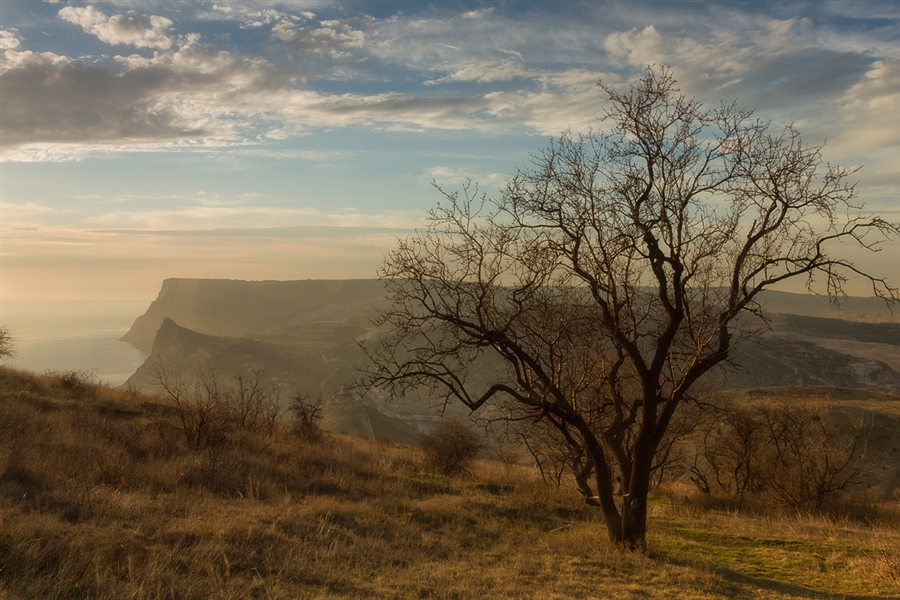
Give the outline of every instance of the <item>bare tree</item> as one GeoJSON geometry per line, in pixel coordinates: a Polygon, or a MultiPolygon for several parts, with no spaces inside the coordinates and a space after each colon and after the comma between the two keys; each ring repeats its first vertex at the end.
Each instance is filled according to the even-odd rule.
{"type": "Polygon", "coordinates": [[[208,366],[199,370],[194,378],[187,378],[176,369],[167,368],[158,358],[153,367],[153,377],[155,385],[172,404],[177,413],[186,442],[192,448],[199,450],[225,439],[226,434],[233,431],[270,434],[274,429],[280,413],[277,390],[265,380],[265,372],[256,367],[227,379],[220,377],[216,371],[208,366]]]}
{"type": "Polygon", "coordinates": [[[832,409],[822,397],[809,398],[801,397],[785,397],[781,402],[767,405],[744,406],[725,404],[714,411],[718,418],[702,425],[697,445],[697,456],[691,469],[693,480],[703,492],[710,493],[714,489],[742,503],[749,493],[759,497],[770,497],[788,508],[800,510],[821,510],[830,497],[859,483],[868,465],[866,453],[871,427],[862,417],[853,418],[832,409]]]}
{"type": "Polygon", "coordinates": [[[711,493],[714,485],[717,490],[742,502],[747,492],[758,492],[763,490],[763,473],[764,449],[767,445],[765,426],[762,417],[762,410],[755,407],[743,407],[726,404],[710,411],[719,418],[704,422],[697,437],[697,455],[691,467],[692,479],[702,492],[711,493]]]}
{"type": "Polygon", "coordinates": [[[633,86],[622,92],[600,83],[609,101],[604,132],[561,136],[509,181],[499,199],[490,199],[471,185],[443,196],[425,229],[399,243],[382,268],[394,305],[380,317],[385,335],[367,350],[373,362],[365,381],[397,395],[419,387],[475,410],[490,402],[548,422],[571,449],[577,485],[588,503],[600,507],[611,539],[627,547],[644,547],[647,522],[647,499],[658,454],[680,406],[692,401],[693,385],[728,357],[734,346],[764,329],[759,293],[783,281],[804,278],[811,292],[819,286],[834,299],[843,295],[848,276],[862,277],[875,295],[896,302],[899,290],[832,252],[840,242],[876,251],[879,243],[900,233],[898,226],[861,211],[848,170],[822,166],[820,147],[805,145],[793,127],[776,130],[729,103],[709,109],[681,94],[667,69],[651,69],[633,86]]]}
{"type": "Polygon", "coordinates": [[[791,508],[820,510],[831,496],[859,483],[867,466],[866,452],[870,429],[862,418],[853,419],[841,414],[844,427],[843,433],[827,405],[820,402],[805,402],[799,401],[768,408],[762,411],[762,419],[769,442],[763,455],[765,459],[763,473],[765,485],[785,505],[791,508]]]}
{"type": "Polygon", "coordinates": [[[200,450],[223,438],[226,418],[225,404],[220,388],[220,382],[216,373],[210,369],[200,371],[196,381],[190,383],[183,375],[165,367],[158,358],[154,366],[153,376],[156,385],[176,410],[181,426],[181,430],[189,447],[200,450]]]}
{"type": "Polygon", "coordinates": [[[280,414],[279,399],[277,391],[271,383],[266,381],[265,372],[258,366],[254,366],[247,372],[238,374],[232,377],[232,385],[225,391],[224,398],[227,411],[236,428],[242,431],[270,433],[274,430],[280,414]]]}
{"type": "Polygon", "coordinates": [[[322,434],[321,423],[324,417],[324,402],[321,393],[315,397],[297,392],[293,398],[289,409],[293,416],[293,429],[298,436],[308,441],[317,441],[322,434]]]}

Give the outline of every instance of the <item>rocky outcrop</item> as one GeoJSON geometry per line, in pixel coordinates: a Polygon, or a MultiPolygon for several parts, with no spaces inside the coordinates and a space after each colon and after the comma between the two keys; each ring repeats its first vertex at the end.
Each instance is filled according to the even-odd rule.
{"type": "Polygon", "coordinates": [[[204,334],[229,337],[249,337],[273,340],[307,334],[323,323],[357,334],[369,327],[378,307],[386,305],[383,281],[372,280],[248,281],[205,279],[166,279],[158,296],[143,315],[139,316],[129,330],[121,339],[146,352],[150,352],[157,332],[167,317],[183,327],[204,334]]]}

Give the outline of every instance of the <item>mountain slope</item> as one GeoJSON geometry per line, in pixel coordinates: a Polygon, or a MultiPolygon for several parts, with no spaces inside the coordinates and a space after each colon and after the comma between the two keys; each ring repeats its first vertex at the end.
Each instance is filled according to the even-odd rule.
{"type": "MultiPolygon", "coordinates": [[[[151,359],[127,382],[137,389],[150,390],[153,363],[161,361],[189,371],[211,363],[226,376],[258,365],[290,392],[329,397],[358,376],[354,368],[367,360],[357,341],[379,335],[371,321],[389,305],[381,280],[236,281],[230,280],[166,279],[158,297],[122,339],[152,352],[151,359]]],[[[763,300],[773,329],[761,341],[746,344],[732,353],[736,368],[728,369],[724,387],[733,388],[791,385],[821,385],[834,387],[900,389],[900,361],[895,350],[900,343],[900,326],[881,300],[873,298],[850,298],[843,302],[840,310],[822,297],[770,291],[763,300]],[[848,318],[835,319],[835,313],[848,318]]],[[[431,414],[432,399],[422,396],[389,405],[376,394],[367,398],[369,405],[410,416],[431,414]]],[[[486,359],[483,370],[472,377],[485,381],[496,377],[498,365],[486,359]]]]}
{"type": "Polygon", "coordinates": [[[355,365],[363,361],[364,355],[355,344],[310,349],[301,345],[293,346],[257,340],[202,334],[180,326],[167,316],[155,336],[150,356],[126,382],[125,387],[146,392],[158,392],[161,370],[165,371],[168,377],[191,382],[201,373],[215,373],[220,380],[227,380],[235,375],[248,373],[257,367],[263,371],[264,381],[273,386],[283,405],[299,394],[326,399],[323,427],[330,431],[357,435],[375,440],[386,440],[413,445],[418,443],[418,419],[405,420],[399,415],[387,415],[368,403],[363,402],[355,391],[343,385],[356,377],[355,365]],[[325,351],[343,358],[328,358],[318,350],[325,351]]]}
{"type": "Polygon", "coordinates": [[[143,315],[138,317],[130,329],[121,339],[146,352],[150,352],[156,333],[167,316],[185,328],[206,334],[233,337],[247,336],[275,340],[298,337],[297,333],[306,331],[318,324],[327,331],[346,328],[348,333],[366,329],[379,308],[387,305],[384,295],[384,283],[378,280],[249,281],[202,279],[166,279],[158,296],[143,315]]]}

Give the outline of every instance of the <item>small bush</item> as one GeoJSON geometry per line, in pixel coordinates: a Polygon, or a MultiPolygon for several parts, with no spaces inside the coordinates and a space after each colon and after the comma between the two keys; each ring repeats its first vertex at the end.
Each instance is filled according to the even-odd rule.
{"type": "Polygon", "coordinates": [[[88,370],[71,370],[61,371],[51,370],[46,373],[53,380],[66,392],[72,395],[79,396],[100,385],[95,372],[88,370]]]}
{"type": "Polygon", "coordinates": [[[272,384],[266,381],[265,373],[261,369],[255,368],[227,379],[222,378],[211,368],[201,369],[193,382],[179,374],[168,371],[160,361],[154,367],[155,382],[178,415],[185,440],[188,445],[198,451],[224,442],[231,433],[272,435],[279,416],[278,393],[272,384]]]}
{"type": "Polygon", "coordinates": [[[319,395],[314,398],[308,395],[297,393],[293,399],[289,409],[293,416],[293,430],[296,435],[301,438],[310,441],[316,441],[321,435],[321,429],[320,425],[324,415],[322,395],[319,395]]]}
{"type": "Polygon", "coordinates": [[[420,439],[420,447],[423,451],[426,467],[444,475],[451,475],[468,472],[468,468],[484,446],[482,440],[469,425],[459,419],[445,419],[430,433],[422,435],[420,439]]]}

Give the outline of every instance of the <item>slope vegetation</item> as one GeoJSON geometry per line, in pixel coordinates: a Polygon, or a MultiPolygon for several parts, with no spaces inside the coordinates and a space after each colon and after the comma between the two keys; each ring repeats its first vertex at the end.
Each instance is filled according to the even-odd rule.
{"type": "Polygon", "coordinates": [[[543,484],[534,469],[484,460],[467,476],[445,478],[424,470],[417,449],[345,436],[299,437],[286,425],[267,431],[232,431],[206,448],[193,450],[183,439],[175,410],[158,398],[110,390],[68,373],[40,376],[3,369],[0,373],[0,530],[0,598],[551,598],[884,598],[900,596],[900,517],[890,503],[836,519],[705,509],[674,492],[653,500],[649,554],[620,553],[609,544],[596,512],[578,500],[567,481],[559,490],[543,484]]]}

